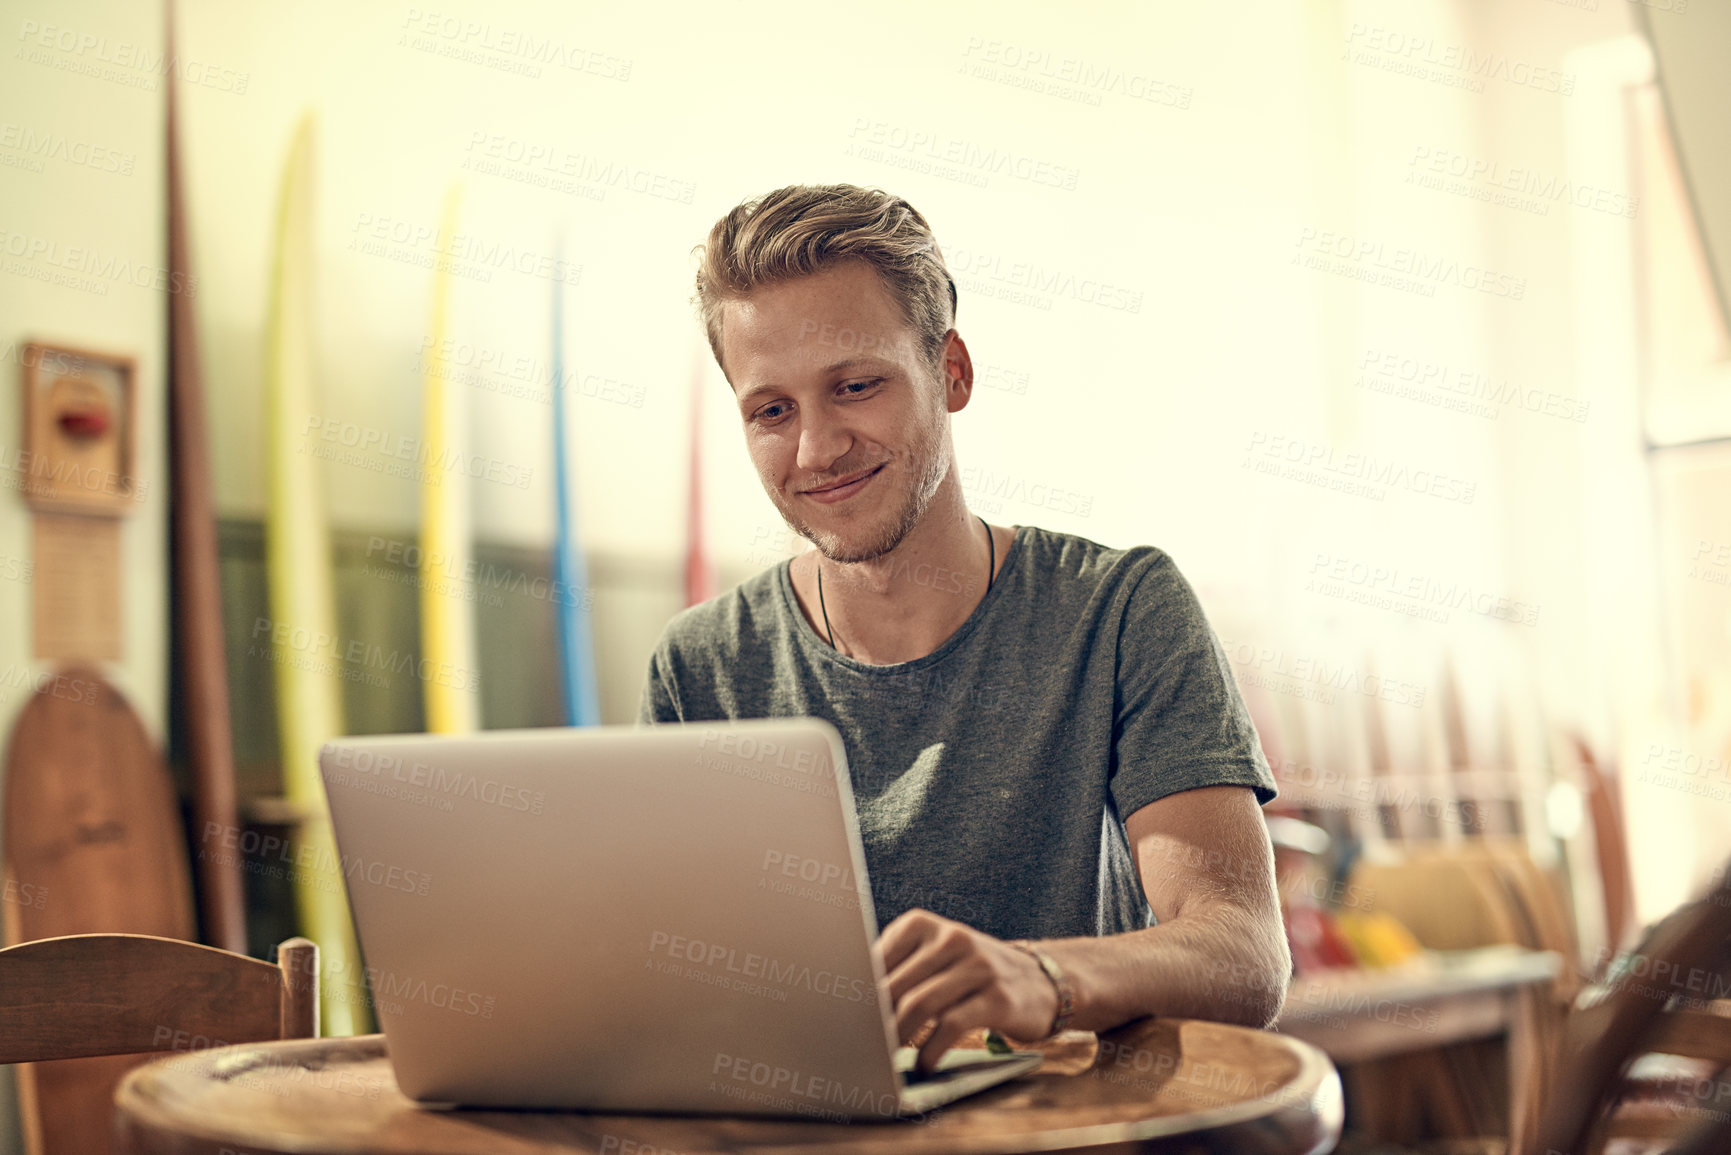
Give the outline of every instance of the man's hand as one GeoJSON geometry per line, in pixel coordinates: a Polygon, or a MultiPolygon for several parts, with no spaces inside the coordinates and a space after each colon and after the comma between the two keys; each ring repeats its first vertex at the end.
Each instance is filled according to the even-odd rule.
{"type": "MultiPolygon", "coordinates": [[[[1148,1015],[1215,1020],[1266,1028],[1279,1014],[1291,968],[1275,887],[1270,839],[1250,787],[1216,786],[1182,791],[1138,808],[1125,824],[1156,925],[1115,935],[1042,939],[1039,946],[1062,968],[1074,1000],[1069,1028],[1099,1032],[1148,1015]]],[[[1036,961],[1018,948],[965,925],[916,907],[887,924],[878,940],[900,1041],[911,1045],[930,1023],[916,1060],[926,1072],[969,1031],[984,1027],[1025,1042],[1044,1038],[1057,1014],[1057,992],[1036,961]]]]}
{"type": "Polygon", "coordinates": [[[1057,1013],[1057,993],[1038,963],[1026,953],[973,928],[916,907],[901,914],[885,927],[875,947],[881,951],[896,1019],[897,1038],[908,1046],[928,1020],[937,1023],[918,1051],[917,1064],[922,1073],[932,1071],[943,1054],[973,1028],[986,1027],[1020,1040],[1044,1039],[1057,1013]]]}

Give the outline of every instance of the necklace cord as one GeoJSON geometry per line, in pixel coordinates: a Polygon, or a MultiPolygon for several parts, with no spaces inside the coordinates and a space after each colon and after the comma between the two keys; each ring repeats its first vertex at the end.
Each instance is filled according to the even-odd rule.
{"type": "MultiPolygon", "coordinates": [[[[988,533],[989,561],[987,594],[989,594],[993,581],[995,570],[995,539],[988,524],[976,515],[988,533]]],[[[817,577],[817,587],[821,610],[829,642],[833,649],[837,649],[827,614],[827,609],[823,601],[821,566],[820,562],[817,577]]]]}

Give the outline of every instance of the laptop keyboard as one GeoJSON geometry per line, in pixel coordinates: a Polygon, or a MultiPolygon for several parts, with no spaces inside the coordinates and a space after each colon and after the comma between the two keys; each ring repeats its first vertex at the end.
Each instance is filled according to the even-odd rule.
{"type": "Polygon", "coordinates": [[[941,1061],[945,1065],[928,1073],[921,1073],[914,1067],[914,1059],[917,1053],[911,1048],[902,1048],[896,1057],[896,1067],[903,1086],[912,1086],[949,1079],[961,1073],[1000,1063],[1010,1057],[994,1055],[987,1051],[961,1048],[949,1050],[941,1061]]]}

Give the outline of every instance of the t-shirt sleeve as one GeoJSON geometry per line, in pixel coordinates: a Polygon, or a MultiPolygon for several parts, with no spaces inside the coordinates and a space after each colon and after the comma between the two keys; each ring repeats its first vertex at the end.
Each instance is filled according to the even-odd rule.
{"type": "Polygon", "coordinates": [[[663,648],[659,647],[651,655],[640,699],[637,720],[639,726],[660,723],[682,721],[665,673],[663,648]]]}
{"type": "Polygon", "coordinates": [[[1121,821],[1151,802],[1180,791],[1214,785],[1244,785],[1253,789],[1260,804],[1274,799],[1276,788],[1251,719],[1234,682],[1227,659],[1191,587],[1168,556],[1159,552],[1136,580],[1123,614],[1117,656],[1110,789],[1121,821]]]}

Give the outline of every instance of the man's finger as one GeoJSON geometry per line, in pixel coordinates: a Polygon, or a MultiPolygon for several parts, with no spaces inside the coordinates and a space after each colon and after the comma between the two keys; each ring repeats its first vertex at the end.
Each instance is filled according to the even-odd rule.
{"type": "Polygon", "coordinates": [[[876,944],[881,953],[886,973],[890,972],[925,941],[942,927],[940,918],[920,908],[912,908],[898,916],[885,927],[876,944]]]}
{"type": "Polygon", "coordinates": [[[918,947],[887,973],[889,993],[893,1004],[899,1005],[906,992],[932,976],[948,968],[969,954],[969,943],[964,935],[952,936],[939,932],[922,941],[918,947]]]}
{"type": "Polygon", "coordinates": [[[991,985],[992,977],[988,968],[959,967],[942,971],[917,986],[896,1003],[896,1025],[899,1039],[909,1040],[917,1028],[928,1020],[939,1019],[953,1008],[991,985]]]}
{"type": "Polygon", "coordinates": [[[944,1054],[970,1031],[978,1027],[992,1027],[995,1014],[995,1002],[988,989],[958,1003],[942,1015],[936,1028],[921,1047],[916,1055],[916,1066],[923,1074],[934,1070],[944,1054]]]}

